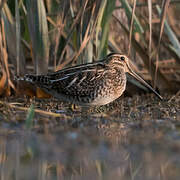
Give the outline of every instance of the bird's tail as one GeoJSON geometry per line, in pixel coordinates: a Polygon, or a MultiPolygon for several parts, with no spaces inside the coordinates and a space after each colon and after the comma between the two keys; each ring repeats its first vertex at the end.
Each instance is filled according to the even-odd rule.
{"type": "Polygon", "coordinates": [[[23,77],[17,76],[16,75],[14,79],[17,81],[24,81],[32,83],[42,83],[40,82],[44,81],[44,77],[40,75],[33,75],[27,74],[23,77]]]}

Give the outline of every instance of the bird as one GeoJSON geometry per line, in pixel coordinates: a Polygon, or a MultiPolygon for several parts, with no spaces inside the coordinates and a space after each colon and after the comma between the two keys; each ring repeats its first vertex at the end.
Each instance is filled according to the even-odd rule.
{"type": "Polygon", "coordinates": [[[127,56],[119,53],[111,53],[101,60],[91,63],[84,64],[66,68],[55,72],[50,73],[46,75],[39,75],[27,74],[23,77],[18,77],[17,80],[24,81],[31,83],[35,85],[43,90],[61,101],[70,102],[77,105],[86,106],[99,106],[108,104],[118,98],[122,95],[126,88],[126,84],[127,80],[126,73],[128,73],[139,81],[152,91],[159,99],[163,99],[159,93],[158,93],[146,82],[136,73],[135,73],[130,66],[129,59],[127,56]]]}

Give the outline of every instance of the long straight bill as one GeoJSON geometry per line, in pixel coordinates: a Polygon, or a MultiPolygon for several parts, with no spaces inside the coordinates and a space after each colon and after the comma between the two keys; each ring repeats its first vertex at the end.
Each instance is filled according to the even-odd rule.
{"type": "Polygon", "coordinates": [[[161,95],[158,93],[146,82],[138,75],[132,70],[130,69],[132,68],[128,67],[129,71],[128,73],[138,80],[139,81],[141,82],[149,89],[157,96],[158,96],[158,98],[162,100],[163,99],[161,95]]]}

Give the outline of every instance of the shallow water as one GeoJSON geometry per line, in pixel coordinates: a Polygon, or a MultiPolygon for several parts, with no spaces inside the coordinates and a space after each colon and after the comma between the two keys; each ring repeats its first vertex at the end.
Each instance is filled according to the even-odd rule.
{"type": "Polygon", "coordinates": [[[166,96],[165,100],[160,102],[151,95],[120,99],[111,105],[87,111],[82,113],[82,109],[78,109],[73,110],[67,105],[61,104],[51,100],[32,100],[12,98],[2,100],[8,104],[15,102],[18,107],[28,107],[33,103],[36,109],[54,111],[58,110],[59,118],[53,115],[36,112],[31,126],[28,128],[25,120],[27,117],[27,111],[21,110],[17,108],[10,107],[6,104],[1,103],[0,110],[0,179],[4,180],[13,179],[109,179],[143,179],[179,179],[180,175],[180,97],[170,100],[171,96],[166,96]]]}

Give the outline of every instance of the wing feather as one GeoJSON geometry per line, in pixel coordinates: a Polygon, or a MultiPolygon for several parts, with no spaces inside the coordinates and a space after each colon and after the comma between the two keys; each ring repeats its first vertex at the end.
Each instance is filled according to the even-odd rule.
{"type": "Polygon", "coordinates": [[[103,74],[106,68],[109,68],[104,65],[105,64],[99,63],[95,63],[97,64],[92,63],[94,64],[89,64],[88,68],[87,65],[85,66],[82,65],[75,68],[70,68],[60,71],[56,73],[48,74],[47,77],[49,79],[49,83],[44,86],[45,85],[41,85],[47,90],[47,87],[50,91],[54,90],[60,94],[71,95],[76,95],[89,96],[94,90],[95,87],[96,89],[96,84],[102,83],[103,81],[103,74]]]}

